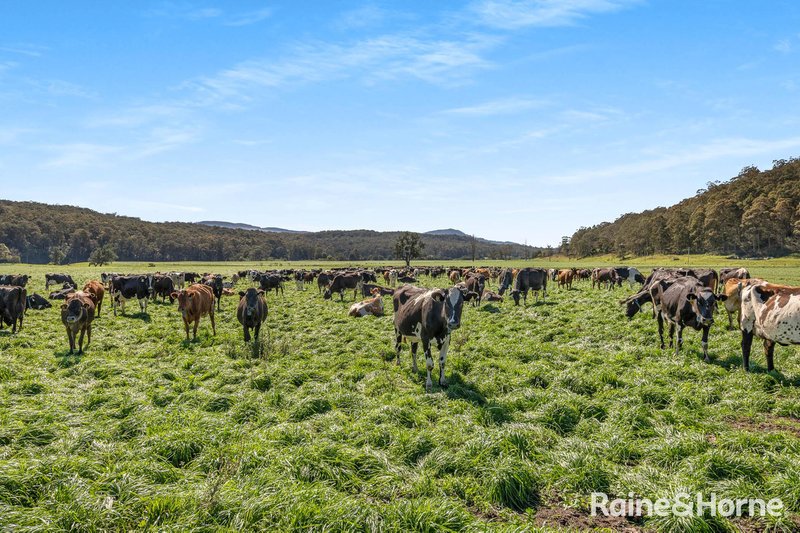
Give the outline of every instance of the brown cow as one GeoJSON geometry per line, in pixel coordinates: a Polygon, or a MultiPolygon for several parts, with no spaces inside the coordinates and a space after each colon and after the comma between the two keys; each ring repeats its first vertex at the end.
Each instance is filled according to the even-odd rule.
{"type": "Polygon", "coordinates": [[[189,324],[194,321],[193,334],[193,339],[196,339],[197,330],[199,325],[200,318],[208,313],[212,327],[213,335],[216,335],[214,313],[215,298],[211,288],[209,286],[201,284],[194,284],[185,289],[171,293],[171,297],[178,300],[178,310],[181,311],[186,333],[186,340],[189,340],[189,324]]]}
{"type": "Polygon", "coordinates": [[[461,272],[457,270],[452,270],[449,274],[449,278],[452,283],[455,284],[459,282],[461,278],[461,272]]]}
{"type": "Polygon", "coordinates": [[[358,303],[354,303],[349,310],[349,316],[358,317],[366,316],[370,314],[376,316],[383,316],[384,310],[384,305],[381,294],[381,289],[376,287],[371,290],[373,297],[358,303]]]}
{"type": "Polygon", "coordinates": [[[261,324],[267,319],[268,311],[268,306],[263,296],[265,292],[261,289],[249,288],[245,291],[239,291],[240,301],[237,308],[237,318],[244,330],[244,338],[245,342],[250,342],[250,329],[254,329],[254,339],[258,340],[261,324]]]}
{"type": "Polygon", "coordinates": [[[102,283],[95,280],[90,280],[84,286],[83,290],[95,304],[96,310],[96,317],[100,316],[101,309],[105,293],[105,289],[102,283]]]}
{"type": "Polygon", "coordinates": [[[559,271],[557,276],[559,288],[564,287],[571,289],[572,287],[573,280],[575,276],[575,269],[565,269],[559,271]]]}
{"type": "Polygon", "coordinates": [[[738,313],[737,322],[740,322],[741,312],[741,294],[742,288],[757,283],[764,283],[764,280],[756,278],[743,279],[735,278],[729,278],[725,283],[723,287],[723,292],[727,297],[724,304],[729,320],[729,330],[735,329],[732,320],[733,313],[738,313]]]}
{"type": "Polygon", "coordinates": [[[79,331],[81,336],[77,339],[78,349],[78,354],[83,354],[83,344],[84,334],[87,334],[87,348],[91,341],[91,325],[94,318],[95,305],[91,297],[85,292],[79,291],[69,295],[64,303],[61,307],[61,319],[66,329],[70,347],[69,353],[73,354],[76,343],[76,339],[79,331]]]}

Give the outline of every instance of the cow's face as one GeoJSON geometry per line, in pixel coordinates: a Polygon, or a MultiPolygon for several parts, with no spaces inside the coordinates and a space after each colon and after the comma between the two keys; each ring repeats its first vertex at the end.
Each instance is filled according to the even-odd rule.
{"type": "Polygon", "coordinates": [[[463,293],[457,287],[452,287],[445,293],[445,317],[447,321],[448,330],[454,330],[460,327],[461,316],[463,307],[464,297],[463,293]]]}
{"type": "Polygon", "coordinates": [[[255,288],[248,288],[247,290],[239,293],[242,297],[245,304],[245,315],[249,317],[253,316],[256,314],[261,296],[265,292],[260,289],[256,290],[255,288]]]}
{"type": "Polygon", "coordinates": [[[323,294],[323,298],[326,300],[331,299],[332,295],[332,292],[330,287],[328,287],[323,294]]]}
{"type": "Polygon", "coordinates": [[[174,292],[170,295],[178,301],[178,310],[184,313],[188,308],[191,302],[193,294],[186,291],[177,291],[179,292],[174,292]]]}
{"type": "Polygon", "coordinates": [[[631,300],[627,301],[626,310],[626,316],[629,320],[633,318],[641,309],[641,305],[636,297],[631,300]]]}
{"type": "MultiPolygon", "coordinates": [[[[714,323],[713,314],[716,310],[718,297],[714,295],[712,291],[703,291],[696,293],[689,293],[687,297],[697,318],[697,322],[703,326],[710,326],[714,323]]],[[[719,295],[719,299],[723,300],[727,298],[725,295],[719,295]]]]}
{"type": "Polygon", "coordinates": [[[80,299],[75,298],[66,303],[61,305],[62,313],[62,317],[66,322],[70,324],[78,322],[82,319],[88,310],[90,304],[83,304],[80,299]]]}

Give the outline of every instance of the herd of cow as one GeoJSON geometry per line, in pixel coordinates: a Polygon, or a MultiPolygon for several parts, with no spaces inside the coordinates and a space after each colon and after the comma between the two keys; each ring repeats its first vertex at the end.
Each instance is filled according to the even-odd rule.
{"type": "MultiPolygon", "coordinates": [[[[670,324],[670,345],[678,353],[682,344],[684,328],[689,327],[702,332],[703,357],[708,361],[708,337],[718,302],[723,302],[728,315],[729,327],[733,329],[732,315],[738,313],[742,339],[741,344],[744,368],[748,369],[753,336],[763,338],[768,370],[774,370],[774,345],[800,344],[800,288],[773,284],[752,277],[745,268],[712,269],[654,269],[646,279],[637,268],[630,267],[585,269],[499,268],[433,268],[417,269],[376,268],[371,270],[283,270],[262,272],[251,270],[236,272],[228,282],[223,275],[178,272],[132,275],[103,273],[100,280],[89,280],[80,291],[69,274],[46,274],[45,287],[60,285],[61,289],[51,292],[48,299],[62,299],[61,319],[67,333],[71,353],[82,353],[84,337],[90,345],[92,321],[98,316],[107,292],[115,317],[118,309],[124,314],[126,301],[136,299],[142,313],[146,313],[148,300],[177,301],[182,317],[187,341],[191,325],[195,339],[201,317],[208,316],[216,336],[215,311],[220,311],[222,296],[237,294],[233,288],[241,279],[250,282],[251,287],[238,292],[237,318],[242,326],[245,341],[256,339],[269,313],[265,293],[283,294],[283,282],[294,280],[299,291],[316,280],[319,291],[327,301],[337,292],[342,302],[347,290],[353,290],[353,300],[360,294],[368,299],[354,302],[349,311],[350,316],[384,315],[383,296],[392,296],[396,357],[398,364],[403,340],[410,341],[414,372],[418,345],[422,344],[427,370],[426,390],[431,390],[434,365],[431,347],[434,342],[439,353],[439,386],[446,386],[444,373],[451,332],[460,327],[464,301],[478,306],[484,301],[502,301],[508,289],[516,305],[527,305],[528,291],[545,300],[549,281],[569,290],[578,280],[590,280],[593,288],[613,289],[626,282],[631,286],[640,283],[640,291],[619,302],[626,307],[626,316],[631,320],[648,302],[657,321],[661,347],[664,348],[664,321],[670,324]],[[421,276],[448,279],[450,288],[424,288],[413,285],[421,276]],[[499,285],[496,293],[486,288],[493,280],[499,285]],[[380,278],[387,286],[377,285],[380,278]]],[[[26,309],[41,310],[52,306],[48,300],[37,294],[27,295],[28,275],[0,275],[0,328],[8,324],[14,333],[21,328],[26,309]]]]}

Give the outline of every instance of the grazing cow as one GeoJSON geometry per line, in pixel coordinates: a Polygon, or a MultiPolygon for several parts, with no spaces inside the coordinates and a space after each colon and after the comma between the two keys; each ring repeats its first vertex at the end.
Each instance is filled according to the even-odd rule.
{"type": "Polygon", "coordinates": [[[426,390],[430,391],[432,387],[431,373],[434,367],[431,351],[431,342],[435,340],[439,353],[439,385],[443,387],[447,385],[444,375],[446,359],[452,330],[459,329],[464,298],[461,291],[454,287],[446,290],[440,289],[426,289],[408,285],[404,285],[396,291],[393,297],[396,361],[399,365],[402,340],[407,339],[411,342],[412,370],[417,373],[416,353],[418,344],[422,343],[427,368],[426,390]]]}
{"type": "Polygon", "coordinates": [[[25,287],[30,278],[28,275],[0,275],[0,285],[14,286],[25,287]]]}
{"type": "Polygon", "coordinates": [[[61,307],[61,319],[66,329],[70,348],[69,353],[73,354],[77,342],[79,355],[83,353],[83,343],[84,335],[87,335],[87,348],[91,342],[91,329],[95,311],[95,305],[89,295],[81,291],[72,294],[61,307]]]}
{"type": "Polygon", "coordinates": [[[624,280],[629,283],[629,287],[632,288],[634,283],[639,283],[643,285],[645,283],[645,279],[639,270],[633,267],[616,267],[614,269],[617,275],[617,285],[621,286],[624,280]]]}
{"type": "Polygon", "coordinates": [[[618,275],[615,269],[611,268],[605,268],[603,269],[597,268],[592,271],[592,288],[600,288],[601,284],[607,289],[612,290],[618,279],[618,275]]]}
{"type": "Polygon", "coordinates": [[[481,274],[470,274],[466,279],[465,283],[467,291],[476,293],[476,297],[472,300],[473,306],[480,306],[481,301],[485,286],[485,277],[481,274]]]}
{"type": "Polygon", "coordinates": [[[210,288],[216,300],[217,306],[217,310],[220,311],[221,309],[221,296],[222,296],[224,287],[223,282],[223,276],[219,274],[214,275],[212,274],[208,274],[203,281],[204,285],[210,288]]]}
{"type": "Polygon", "coordinates": [[[68,283],[73,287],[78,287],[71,276],[67,274],[59,273],[48,273],[45,275],[46,279],[46,289],[48,289],[51,284],[55,285],[61,283],[61,284],[68,283]]]}
{"type": "Polygon", "coordinates": [[[543,301],[546,299],[547,271],[540,268],[536,268],[526,267],[518,271],[514,283],[513,289],[511,293],[516,305],[519,305],[520,294],[522,295],[523,305],[526,305],[527,295],[529,290],[534,292],[538,303],[539,291],[541,291],[543,301]]]}
{"type": "Polygon", "coordinates": [[[575,269],[564,269],[557,272],[558,288],[566,287],[567,289],[571,289],[572,285],[575,275],[575,269]]]}
{"type": "Polygon", "coordinates": [[[765,281],[757,278],[742,279],[734,278],[728,278],[723,285],[723,292],[728,298],[724,301],[724,305],[729,321],[729,330],[735,329],[733,325],[732,317],[734,313],[738,313],[737,324],[741,319],[741,292],[742,288],[753,284],[765,283],[765,281]]]}
{"type": "Polygon", "coordinates": [[[663,331],[663,324],[664,320],[670,323],[670,347],[673,347],[673,337],[677,327],[677,342],[675,342],[675,354],[678,355],[682,342],[682,335],[684,327],[689,326],[696,330],[702,330],[702,349],[705,362],[710,362],[708,355],[708,335],[710,328],[714,321],[713,316],[717,306],[717,302],[726,300],[726,295],[715,295],[712,290],[697,280],[690,277],[682,277],[671,282],[665,281],[660,281],[651,288],[654,304],[658,311],[657,318],[659,335],[662,349],[664,348],[663,331]]]}
{"type": "Polygon", "coordinates": [[[459,282],[461,278],[461,272],[458,270],[452,270],[448,275],[450,281],[454,284],[459,282]]]}
{"type": "Polygon", "coordinates": [[[256,341],[258,340],[261,324],[267,319],[268,311],[268,306],[263,296],[264,292],[262,289],[249,288],[245,291],[239,291],[240,301],[237,308],[237,318],[244,330],[244,338],[245,342],[249,342],[251,338],[250,333],[250,329],[254,329],[253,336],[256,341]]]}
{"type": "Polygon", "coordinates": [[[749,272],[746,268],[736,267],[731,268],[720,268],[719,273],[720,283],[724,284],[727,280],[732,279],[748,279],[751,277],[749,272]]]}
{"type": "Polygon", "coordinates": [[[95,280],[90,280],[84,285],[83,291],[92,301],[95,305],[96,313],[95,317],[99,317],[105,293],[105,288],[102,283],[95,280]]]}
{"type": "Polygon", "coordinates": [[[178,310],[181,312],[186,334],[186,340],[189,341],[189,326],[193,321],[193,339],[196,339],[197,331],[201,317],[205,315],[209,315],[212,327],[213,335],[216,335],[214,312],[215,297],[211,287],[204,284],[193,284],[186,288],[172,293],[172,298],[178,300],[178,310]]]}
{"type": "Polygon", "coordinates": [[[322,292],[323,288],[325,288],[330,284],[332,280],[332,276],[327,273],[323,273],[318,274],[317,280],[318,288],[318,292],[322,292]]]}
{"type": "Polygon", "coordinates": [[[502,271],[499,277],[499,286],[498,293],[502,296],[511,286],[513,282],[514,275],[511,269],[507,268],[502,271]]]}
{"type": "Polygon", "coordinates": [[[373,297],[363,301],[352,304],[349,310],[349,316],[360,317],[368,315],[383,316],[384,310],[384,304],[382,299],[381,290],[379,287],[374,287],[371,292],[373,297]]]}
{"type": "Polygon", "coordinates": [[[284,292],[283,283],[283,279],[280,275],[274,274],[262,274],[259,281],[260,287],[264,292],[268,292],[274,289],[277,297],[279,290],[283,296],[284,292]]]}
{"type": "MultiPolygon", "coordinates": [[[[664,269],[655,269],[648,277],[638,293],[620,301],[620,303],[626,305],[626,315],[629,320],[639,312],[644,304],[648,302],[653,302],[650,290],[658,281],[672,281],[680,277],[675,271],[664,269]]],[[[653,318],[657,317],[654,303],[653,312],[653,318]]]]}
{"type": "Polygon", "coordinates": [[[757,336],[763,339],[768,371],[774,371],[774,349],[776,343],[781,345],[800,344],[800,287],[796,287],[763,283],[753,283],[747,286],[742,283],[741,296],[740,326],[742,333],[741,345],[744,369],[748,371],[753,337],[757,336]]]}
{"type": "Polygon", "coordinates": [[[26,303],[26,309],[42,310],[53,307],[44,297],[36,293],[27,296],[26,303]]]}
{"type": "Polygon", "coordinates": [[[333,293],[337,291],[340,295],[340,301],[343,301],[344,293],[346,289],[354,289],[354,300],[356,299],[358,292],[358,288],[362,282],[361,276],[357,273],[350,273],[348,274],[338,274],[335,276],[323,295],[324,299],[331,299],[333,293]]]}
{"type": "Polygon", "coordinates": [[[171,297],[171,293],[174,292],[177,287],[173,278],[171,275],[163,275],[157,274],[152,277],[151,281],[152,293],[152,298],[154,302],[158,296],[162,297],[162,302],[164,302],[166,298],[170,297],[170,305],[175,301],[171,297]]]}
{"type": "Polygon", "coordinates": [[[0,286],[0,329],[5,325],[12,326],[12,333],[16,333],[18,328],[22,329],[27,297],[27,292],[25,288],[20,286],[0,286]]]}
{"type": "Polygon", "coordinates": [[[137,298],[140,308],[140,312],[145,313],[147,310],[147,304],[149,296],[149,284],[147,275],[129,275],[127,276],[116,276],[111,279],[109,290],[113,310],[115,317],[117,314],[117,306],[121,307],[121,311],[124,315],[125,309],[125,304],[129,299],[137,298]]]}

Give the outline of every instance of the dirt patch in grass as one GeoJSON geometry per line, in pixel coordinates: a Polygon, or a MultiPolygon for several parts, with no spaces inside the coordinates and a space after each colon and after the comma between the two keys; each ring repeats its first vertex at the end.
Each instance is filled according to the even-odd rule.
{"type": "MultiPolygon", "coordinates": [[[[753,518],[737,518],[732,521],[739,532],[744,533],[763,533],[767,531],[774,531],[775,529],[768,530],[768,525],[766,522],[753,518]]],[[[789,518],[791,525],[793,531],[800,531],[800,517],[796,516],[793,516],[789,518]]]]}
{"type": "Polygon", "coordinates": [[[781,416],[768,416],[762,420],[739,419],[733,421],[729,424],[734,428],[740,430],[754,432],[789,432],[794,436],[800,438],[800,420],[794,418],[781,416]]]}
{"type": "Polygon", "coordinates": [[[554,527],[577,531],[588,531],[603,530],[624,533],[638,533],[647,531],[640,526],[621,517],[592,516],[584,511],[572,508],[557,506],[541,507],[536,513],[534,521],[538,527],[554,527]]]}

